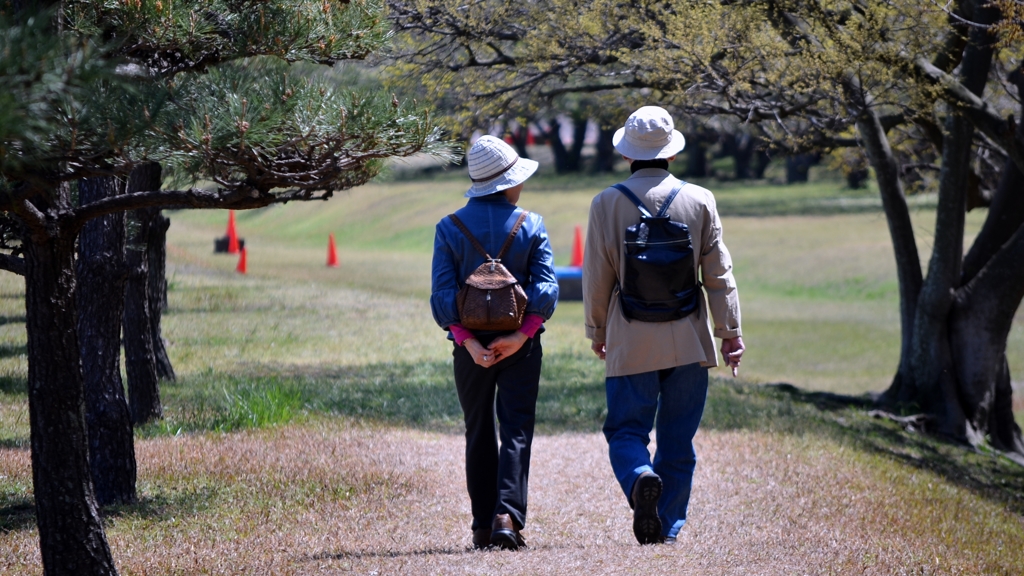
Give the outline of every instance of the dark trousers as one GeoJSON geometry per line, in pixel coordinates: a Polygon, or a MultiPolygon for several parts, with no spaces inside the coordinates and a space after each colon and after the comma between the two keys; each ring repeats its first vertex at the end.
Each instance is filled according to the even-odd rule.
{"type": "MultiPolygon", "coordinates": [[[[478,366],[464,347],[455,345],[453,356],[455,382],[466,425],[466,476],[473,516],[472,529],[489,528],[495,514],[510,514],[516,527],[521,529],[525,524],[527,504],[527,487],[542,355],[540,337],[530,339],[513,355],[488,368],[478,366]],[[498,423],[497,438],[495,431],[495,416],[498,423]]],[[[486,346],[490,339],[481,336],[480,341],[486,346]]]]}

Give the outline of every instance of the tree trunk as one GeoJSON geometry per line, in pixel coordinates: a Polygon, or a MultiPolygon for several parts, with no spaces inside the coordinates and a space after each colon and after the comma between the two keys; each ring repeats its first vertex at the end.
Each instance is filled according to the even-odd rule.
{"type": "Polygon", "coordinates": [[[616,127],[608,128],[602,127],[599,132],[599,137],[596,146],[596,152],[592,172],[599,173],[606,173],[613,172],[616,159],[617,159],[616,151],[612,142],[616,127]]]}
{"type": "Polygon", "coordinates": [[[1024,455],[1024,441],[1012,413],[1012,392],[1009,369],[1005,356],[1006,345],[1014,314],[1024,297],[1024,266],[1019,265],[1024,259],[1024,225],[1019,225],[1017,230],[1000,248],[971,280],[957,291],[950,320],[951,342],[959,387],[958,392],[967,419],[976,433],[988,435],[993,447],[1024,455]]]}
{"type": "Polygon", "coordinates": [[[578,172],[582,171],[582,151],[586,134],[586,130],[589,122],[587,118],[575,118],[573,121],[573,142],[571,147],[568,151],[566,166],[568,172],[578,172]]]}
{"type": "Polygon", "coordinates": [[[166,350],[166,343],[162,335],[161,322],[163,313],[167,308],[166,253],[166,234],[171,222],[159,210],[155,210],[151,219],[147,241],[147,257],[149,269],[147,280],[147,295],[151,324],[151,340],[153,344],[155,366],[158,378],[169,380],[176,380],[174,371],[166,350]]]}
{"type": "MultiPolygon", "coordinates": [[[[78,333],[82,359],[90,467],[97,503],[101,506],[117,503],[130,503],[136,500],[136,465],[131,418],[124,392],[120,369],[121,327],[124,302],[124,261],[125,229],[123,212],[88,221],[79,237],[79,258],[77,264],[78,333]]],[[[84,179],[79,182],[79,203],[83,205],[118,193],[116,180],[111,177],[84,179]]]]}
{"type": "Polygon", "coordinates": [[[809,168],[818,163],[820,159],[816,155],[810,154],[800,154],[786,157],[786,173],[787,183],[808,182],[809,168]]]}
{"type": "Polygon", "coordinates": [[[750,179],[752,175],[751,167],[754,155],[754,149],[758,141],[745,132],[739,132],[733,136],[735,143],[732,151],[735,167],[735,178],[741,180],[750,179]]]}
{"type": "Polygon", "coordinates": [[[569,172],[568,163],[568,152],[560,136],[560,125],[557,119],[552,119],[549,123],[548,129],[544,133],[552,150],[556,173],[562,174],[569,172]]]}
{"type": "MultiPolygon", "coordinates": [[[[133,422],[137,425],[162,417],[162,412],[152,333],[152,322],[149,308],[148,283],[149,268],[146,248],[154,209],[137,209],[131,213],[136,226],[126,251],[127,278],[125,294],[124,341],[130,405],[133,422]]],[[[147,163],[134,169],[129,179],[129,192],[155,190],[160,187],[160,166],[156,163],[147,163]]]]}
{"type": "Polygon", "coordinates": [[[954,113],[948,118],[944,139],[934,242],[927,275],[922,285],[917,307],[911,352],[911,372],[914,382],[911,389],[921,407],[935,419],[935,432],[962,442],[967,440],[966,418],[957,393],[957,382],[950,345],[949,318],[960,277],[960,268],[962,259],[966,193],[973,134],[973,129],[966,117],[954,113]]]}
{"type": "MultiPolygon", "coordinates": [[[[902,230],[893,236],[900,279],[903,340],[900,369],[889,390],[880,398],[880,403],[896,409],[911,409],[927,413],[934,431],[957,440],[977,443],[985,439],[1024,466],[1024,440],[1013,416],[1011,380],[1005,354],[1008,333],[1024,294],[1024,203],[1020,198],[1021,174],[1011,160],[1007,164],[984,225],[972,248],[963,256],[964,217],[970,183],[974,127],[955,110],[946,121],[941,144],[942,157],[934,243],[927,276],[915,292],[910,271],[915,248],[911,248],[904,200],[894,211],[885,203],[893,198],[891,182],[899,180],[876,144],[888,145],[875,118],[873,129],[866,113],[857,125],[878,179],[891,230],[902,230]],[[914,314],[909,336],[905,320],[910,309],[914,314]]],[[[964,86],[980,97],[988,77],[992,56],[991,38],[983,27],[971,28],[960,69],[964,86]]],[[[990,24],[996,16],[990,6],[978,4],[974,20],[990,24]]],[[[1024,93],[1024,83],[1017,88],[1024,93]]]]}
{"type": "Polygon", "coordinates": [[[512,141],[512,144],[520,158],[529,158],[528,152],[526,147],[528,139],[528,125],[518,125],[514,128],[509,128],[508,133],[512,141]]]}
{"type": "Polygon", "coordinates": [[[708,176],[707,148],[704,135],[702,130],[696,129],[691,133],[691,137],[686,140],[686,147],[689,151],[687,154],[687,166],[685,175],[689,177],[701,178],[708,176]]]}
{"type": "MultiPolygon", "coordinates": [[[[909,209],[899,176],[900,170],[877,114],[862,101],[854,100],[863,109],[856,122],[870,164],[874,168],[893,246],[898,278],[901,327],[901,340],[900,363],[892,384],[881,399],[882,403],[892,405],[909,402],[913,396],[911,385],[913,381],[910,361],[918,299],[923,279],[922,271],[909,209]]],[[[854,99],[859,92],[856,86],[846,88],[854,99]]]]}
{"type": "Polygon", "coordinates": [[[762,179],[765,177],[765,173],[771,161],[771,157],[763,147],[763,142],[761,142],[755,153],[753,176],[756,179],[762,179]]]}
{"type": "Polygon", "coordinates": [[[75,299],[75,233],[62,229],[60,222],[50,220],[45,228],[37,226],[29,231],[24,243],[26,267],[26,323],[28,338],[28,381],[34,494],[43,568],[46,575],[110,575],[116,572],[98,511],[91,481],[86,432],[84,387],[78,338],[75,299]]]}

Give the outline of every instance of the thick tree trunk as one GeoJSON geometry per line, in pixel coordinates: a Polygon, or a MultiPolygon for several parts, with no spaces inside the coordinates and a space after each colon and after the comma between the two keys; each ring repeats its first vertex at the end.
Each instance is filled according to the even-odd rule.
{"type": "Polygon", "coordinates": [[[916,313],[911,353],[912,376],[917,403],[930,415],[935,418],[935,430],[940,434],[962,441],[967,441],[966,417],[957,394],[957,382],[950,345],[948,323],[956,289],[959,283],[962,258],[966,193],[973,134],[973,127],[963,115],[953,114],[948,118],[944,140],[933,250],[928,269],[928,274],[923,283],[916,313]]]}
{"type": "Polygon", "coordinates": [[[1005,357],[1006,345],[1014,314],[1024,297],[1024,252],[1024,226],[1020,226],[1014,235],[1003,245],[974,278],[957,292],[950,320],[951,343],[959,388],[958,395],[967,419],[978,434],[987,434],[994,447],[1024,455],[1024,441],[1012,413],[1012,392],[1009,369],[1005,357]]]}
{"type": "MultiPolygon", "coordinates": [[[[162,417],[162,412],[152,333],[152,322],[149,309],[148,282],[149,271],[147,249],[150,225],[154,209],[140,209],[132,212],[132,217],[136,224],[135,229],[126,251],[127,279],[125,292],[124,339],[130,406],[133,422],[137,425],[162,417]]],[[[147,163],[134,169],[129,180],[129,191],[157,190],[160,185],[160,166],[156,163],[147,163]]]]}
{"type": "Polygon", "coordinates": [[[154,210],[150,224],[147,242],[147,256],[149,268],[147,282],[147,295],[151,324],[151,338],[153,346],[155,366],[158,378],[175,381],[175,374],[167,353],[166,346],[161,327],[162,314],[167,308],[166,253],[166,234],[171,222],[158,210],[154,210]]]}
{"type": "Polygon", "coordinates": [[[59,222],[52,222],[45,231],[36,227],[25,240],[26,282],[26,309],[28,341],[28,381],[34,494],[43,568],[46,575],[110,575],[116,572],[97,507],[90,475],[85,417],[85,404],[75,304],[75,234],[61,229],[59,222]]]}
{"type": "MultiPolygon", "coordinates": [[[[124,261],[125,229],[123,212],[88,221],[80,234],[77,273],[78,332],[82,359],[90,466],[97,503],[101,506],[117,503],[130,503],[136,500],[136,465],[131,418],[124,392],[120,369],[121,329],[124,300],[124,261]]],[[[83,205],[118,193],[116,178],[104,177],[79,181],[79,202],[83,205]]]]}

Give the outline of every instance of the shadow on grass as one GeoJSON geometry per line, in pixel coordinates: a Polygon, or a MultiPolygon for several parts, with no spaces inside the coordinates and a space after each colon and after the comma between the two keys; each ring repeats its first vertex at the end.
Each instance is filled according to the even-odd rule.
{"type": "MultiPolygon", "coordinates": [[[[106,522],[122,519],[147,519],[164,521],[200,513],[209,508],[217,496],[217,489],[210,487],[203,487],[198,489],[167,492],[160,492],[154,495],[141,497],[136,503],[114,505],[103,508],[101,514],[106,522]]],[[[33,529],[37,526],[34,499],[16,495],[0,495],[0,532],[9,532],[33,529]]]]}
{"type": "Polygon", "coordinates": [[[7,450],[30,450],[30,439],[27,437],[19,437],[17,438],[6,438],[0,439],[0,449],[7,450]]]}
{"type": "Polygon", "coordinates": [[[919,432],[905,429],[895,422],[869,415],[874,402],[867,395],[854,397],[827,393],[805,391],[788,384],[756,386],[723,382],[712,384],[701,427],[713,430],[746,430],[759,432],[814,436],[829,439],[867,453],[882,455],[907,466],[932,472],[953,484],[966,488],[987,499],[1001,504],[1016,514],[1024,515],[1024,468],[998,453],[947,442],[919,432]]]}
{"type": "MultiPolygon", "coordinates": [[[[17,323],[23,324],[27,321],[25,315],[0,315],[0,326],[17,323]]],[[[24,298],[23,294],[18,297],[24,298]]],[[[7,297],[5,296],[0,296],[1,297],[7,297]]]]}
{"type": "MultiPolygon", "coordinates": [[[[340,367],[334,370],[291,371],[255,376],[211,374],[185,377],[173,386],[165,386],[162,391],[165,408],[165,421],[139,429],[143,436],[174,434],[181,432],[217,430],[223,431],[288,422],[307,413],[329,413],[395,425],[448,433],[462,433],[463,417],[452,379],[452,364],[448,361],[418,363],[387,363],[356,367],[340,367]]],[[[556,433],[570,431],[599,431],[606,413],[602,365],[580,355],[545,355],[537,409],[537,433],[556,433]]]]}
{"type": "MultiPolygon", "coordinates": [[[[452,381],[451,361],[376,364],[363,367],[341,367],[335,370],[265,367],[260,375],[203,374],[187,376],[162,388],[166,419],[136,430],[140,437],[157,436],[198,431],[224,431],[281,424],[318,414],[334,414],[383,424],[460,435],[463,430],[462,414],[452,381]]],[[[870,454],[882,455],[904,465],[932,472],[1024,516],[1024,469],[1003,456],[944,442],[923,434],[908,431],[892,421],[870,417],[871,398],[804,391],[789,385],[760,386],[713,378],[701,427],[705,430],[730,430],[822,438],[870,454]]],[[[599,432],[606,414],[603,366],[588,355],[548,354],[545,358],[537,410],[537,433],[599,432]]],[[[203,496],[157,496],[127,509],[124,514],[162,515],[203,501],[203,496]]],[[[21,515],[19,502],[0,500],[5,512],[0,515],[0,524],[7,526],[21,515]]]]}
{"type": "Polygon", "coordinates": [[[34,528],[36,525],[36,520],[34,500],[30,498],[18,497],[4,497],[0,495],[0,528],[0,532],[9,532],[20,531],[34,528]]]}
{"type": "Polygon", "coordinates": [[[27,396],[27,378],[6,375],[4,376],[0,376],[0,394],[27,396]]]}
{"type": "Polygon", "coordinates": [[[7,358],[12,358],[27,355],[27,344],[22,343],[20,344],[0,344],[0,359],[7,358]]]}
{"type": "Polygon", "coordinates": [[[216,486],[206,485],[182,490],[170,490],[160,489],[156,493],[144,495],[137,502],[130,504],[111,505],[103,508],[102,514],[105,519],[116,521],[120,519],[149,519],[161,521],[169,520],[198,514],[208,509],[215,501],[220,491],[216,486]]]}

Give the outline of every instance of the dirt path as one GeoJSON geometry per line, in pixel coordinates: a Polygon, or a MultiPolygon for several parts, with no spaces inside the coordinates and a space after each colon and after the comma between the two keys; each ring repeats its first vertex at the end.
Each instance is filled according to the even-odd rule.
{"type": "MultiPolygon", "coordinates": [[[[107,531],[121,574],[499,574],[504,575],[569,574],[1017,574],[1022,547],[1020,519],[924,473],[865,463],[870,457],[836,449],[812,439],[756,437],[748,433],[698,433],[699,459],[689,521],[675,545],[639,547],[632,538],[629,508],[614,481],[600,434],[541,436],[535,442],[525,552],[470,551],[469,506],[464,490],[462,437],[329,422],[246,433],[139,441],[140,479],[148,512],[110,517],[107,531]],[[996,557],[996,547],[1015,549],[1016,557],[996,557]]],[[[34,528],[0,532],[0,573],[39,573],[34,528]]],[[[0,474],[29,475],[27,453],[3,452],[0,474]]]]}

